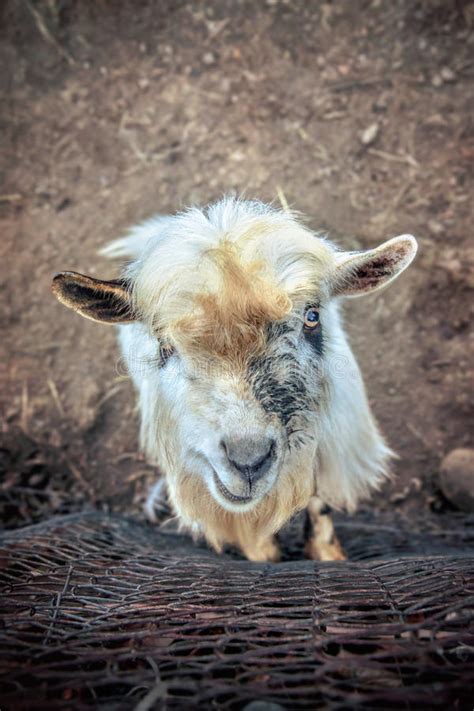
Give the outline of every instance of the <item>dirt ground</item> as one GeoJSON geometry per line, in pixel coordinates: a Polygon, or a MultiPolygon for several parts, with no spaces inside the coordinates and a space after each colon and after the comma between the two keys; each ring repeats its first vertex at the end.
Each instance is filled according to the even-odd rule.
{"type": "Polygon", "coordinates": [[[421,250],[414,266],[383,294],[347,304],[346,320],[376,414],[391,445],[399,454],[395,480],[374,500],[379,507],[443,508],[437,482],[440,459],[454,447],[473,445],[472,336],[469,331],[474,283],[473,213],[474,103],[474,2],[440,0],[340,1],[267,0],[153,1],[6,0],[1,7],[0,51],[1,131],[2,143],[0,205],[2,317],[1,368],[3,498],[5,523],[11,526],[89,502],[115,510],[140,510],[141,497],[154,474],[137,453],[137,424],[132,387],[121,368],[113,329],[83,320],[58,304],[49,291],[53,273],[66,268],[111,279],[118,268],[96,255],[99,247],[145,217],[213,200],[229,190],[277,203],[281,196],[347,248],[370,247],[394,235],[409,231],[418,237],[421,250]]]}

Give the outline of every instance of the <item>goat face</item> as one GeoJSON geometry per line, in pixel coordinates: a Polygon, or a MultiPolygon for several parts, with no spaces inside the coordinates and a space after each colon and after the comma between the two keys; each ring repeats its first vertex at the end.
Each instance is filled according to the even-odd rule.
{"type": "MultiPolygon", "coordinates": [[[[249,511],[272,489],[280,474],[292,465],[292,453],[297,459],[305,448],[311,452],[308,462],[313,460],[317,427],[318,401],[323,380],[324,342],[321,307],[304,306],[276,321],[269,318],[252,332],[248,345],[236,347],[244,327],[234,309],[232,326],[218,321],[211,327],[221,342],[225,327],[232,352],[219,352],[218,343],[213,344],[214,349],[206,352],[198,335],[190,348],[187,332],[176,336],[173,346],[168,343],[166,361],[161,360],[156,421],[167,424],[161,434],[163,449],[173,450],[165,469],[199,473],[216,501],[228,511],[249,511]]],[[[211,331],[201,323],[198,332],[211,331]]]]}
{"type": "MultiPolygon", "coordinates": [[[[87,317],[98,321],[130,323],[122,328],[122,349],[139,391],[142,420],[142,444],[150,458],[158,463],[167,475],[172,500],[179,511],[182,497],[211,499],[230,513],[254,510],[264,498],[284,491],[283,481],[298,477],[307,483],[308,497],[313,493],[317,454],[323,430],[328,431],[328,409],[342,406],[331,402],[331,372],[342,350],[351,355],[339,323],[335,296],[355,296],[375,290],[392,280],[411,262],[416,250],[416,240],[407,234],[366,252],[343,253],[299,224],[292,216],[253,202],[225,200],[205,211],[191,210],[171,218],[154,219],[107,249],[110,256],[132,256],[132,261],[120,281],[103,282],[69,272],[58,274],[52,287],[59,300],[87,317]]],[[[365,398],[361,384],[353,389],[366,421],[365,398]]],[[[373,437],[380,461],[389,452],[373,437]]],[[[199,520],[200,501],[195,500],[191,517],[199,520]]],[[[357,373],[339,372],[341,379],[360,378],[357,373]]],[[[299,497],[285,493],[294,503],[288,505],[288,515],[299,497]]],[[[334,432],[340,427],[333,416],[334,432]]],[[[359,481],[353,490],[363,490],[359,481]]]]}

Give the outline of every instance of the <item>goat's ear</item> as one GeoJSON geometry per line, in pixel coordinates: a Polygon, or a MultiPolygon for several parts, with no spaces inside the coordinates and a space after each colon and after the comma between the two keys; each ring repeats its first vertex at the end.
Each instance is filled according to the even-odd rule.
{"type": "Polygon", "coordinates": [[[136,317],[133,312],[129,287],[126,280],[103,281],[74,272],[61,272],[54,277],[52,284],[52,292],[60,302],[85,317],[98,322],[112,323],[124,323],[133,321],[136,317]]]}
{"type": "Polygon", "coordinates": [[[360,252],[342,252],[337,255],[337,263],[333,288],[333,294],[342,296],[355,297],[375,291],[388,284],[407,268],[414,258],[417,251],[417,242],[413,236],[406,234],[391,239],[374,249],[360,252]]]}

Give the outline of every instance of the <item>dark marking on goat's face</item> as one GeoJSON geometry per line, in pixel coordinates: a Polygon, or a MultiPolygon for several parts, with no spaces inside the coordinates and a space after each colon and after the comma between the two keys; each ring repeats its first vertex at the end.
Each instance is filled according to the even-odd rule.
{"type": "Polygon", "coordinates": [[[315,329],[309,332],[304,331],[304,335],[305,339],[309,345],[313,348],[317,356],[322,357],[323,353],[324,347],[323,333],[321,323],[315,329]]]}
{"type": "Polygon", "coordinates": [[[296,359],[288,355],[254,358],[249,365],[250,376],[253,390],[256,397],[266,412],[277,415],[286,428],[292,418],[304,409],[305,386],[304,380],[298,373],[298,365],[296,359]]]}
{"type": "Polygon", "coordinates": [[[323,342],[322,329],[320,324],[314,333],[306,334],[299,323],[295,324],[288,321],[271,323],[267,330],[267,347],[264,353],[251,359],[248,366],[249,379],[254,395],[266,412],[277,416],[286,431],[290,447],[304,443],[305,417],[316,408],[315,395],[315,378],[318,378],[318,366],[323,350],[323,342]],[[304,342],[309,344],[314,350],[315,357],[313,363],[304,352],[304,342]]]}
{"type": "Polygon", "coordinates": [[[161,370],[167,363],[170,358],[175,354],[175,349],[170,345],[166,345],[160,344],[158,350],[158,366],[161,370]]]}
{"type": "Polygon", "coordinates": [[[156,355],[151,360],[154,366],[161,370],[177,352],[173,344],[169,342],[169,340],[165,338],[163,332],[158,328],[153,329],[153,335],[156,341],[156,348],[157,346],[156,355]]]}

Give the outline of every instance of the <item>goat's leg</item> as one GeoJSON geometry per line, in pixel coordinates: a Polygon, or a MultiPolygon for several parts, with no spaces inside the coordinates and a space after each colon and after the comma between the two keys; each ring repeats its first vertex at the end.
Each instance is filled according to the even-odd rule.
{"type": "Polygon", "coordinates": [[[309,528],[307,540],[305,546],[305,556],[313,560],[328,561],[337,561],[346,560],[346,556],[338,540],[334,529],[334,525],[330,513],[331,509],[317,496],[313,496],[310,501],[306,510],[308,520],[309,528]]]}
{"type": "Polygon", "coordinates": [[[166,482],[163,476],[152,486],[149,492],[144,505],[144,512],[148,520],[152,523],[157,524],[163,522],[164,519],[170,516],[170,508],[168,504],[166,482]]]}
{"type": "Polygon", "coordinates": [[[278,562],[280,559],[280,550],[274,537],[269,538],[251,545],[250,544],[242,548],[244,554],[248,560],[255,562],[278,562]]]}

